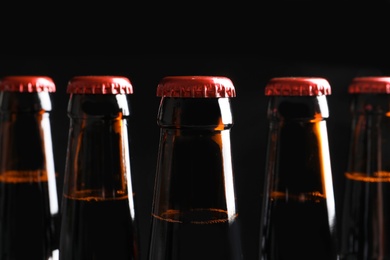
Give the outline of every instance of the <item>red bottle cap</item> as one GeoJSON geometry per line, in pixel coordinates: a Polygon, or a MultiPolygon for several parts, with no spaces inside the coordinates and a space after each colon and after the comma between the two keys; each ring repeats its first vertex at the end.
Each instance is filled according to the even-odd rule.
{"type": "Polygon", "coordinates": [[[268,96],[312,96],[331,95],[331,87],[329,83],[326,79],[322,78],[314,77],[277,77],[271,79],[267,84],[265,90],[265,95],[268,96]]]}
{"type": "Polygon", "coordinates": [[[157,96],[164,97],[175,97],[198,98],[208,98],[231,97],[235,97],[236,95],[235,89],[233,84],[231,80],[226,77],[212,76],[167,76],[162,79],[159,83],[157,87],[157,96]]]}
{"type": "Polygon", "coordinates": [[[390,77],[376,76],[369,76],[367,77],[358,77],[354,78],[349,86],[348,91],[350,93],[357,93],[355,94],[364,93],[377,93],[390,94],[390,77]]]}
{"type": "Polygon", "coordinates": [[[78,94],[133,94],[133,88],[131,83],[129,79],[125,77],[119,76],[74,76],[68,83],[67,89],[67,93],[78,94]]]}
{"type": "Polygon", "coordinates": [[[46,76],[33,76],[21,75],[19,76],[6,76],[0,80],[0,91],[26,92],[55,92],[56,88],[55,84],[51,78],[46,76]]]}

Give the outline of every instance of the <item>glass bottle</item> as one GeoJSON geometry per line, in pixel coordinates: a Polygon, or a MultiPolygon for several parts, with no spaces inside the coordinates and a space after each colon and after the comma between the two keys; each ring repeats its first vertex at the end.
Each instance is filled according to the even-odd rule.
{"type": "Polygon", "coordinates": [[[390,259],[390,149],[390,77],[373,77],[357,77],[352,80],[348,89],[351,99],[351,114],[352,114],[350,143],[347,170],[345,174],[345,185],[341,231],[341,259],[359,259],[363,260],[380,259],[390,259]]]}
{"type": "Polygon", "coordinates": [[[329,116],[327,96],[331,94],[331,87],[326,79],[313,77],[277,77],[269,80],[265,89],[265,95],[269,97],[267,112],[267,117],[269,121],[264,193],[262,205],[260,228],[260,248],[259,259],[264,260],[299,259],[303,260],[307,259],[326,260],[338,259],[336,225],[336,213],[326,120],[329,116]]]}
{"type": "Polygon", "coordinates": [[[70,120],[62,202],[62,215],[60,245],[60,260],[105,260],[109,259],[122,260],[139,260],[139,246],[137,220],[136,220],[131,173],[128,124],[130,116],[130,104],[128,95],[133,93],[133,88],[129,79],[121,76],[90,76],[75,76],[68,82],[67,91],[70,95],[67,112],[70,120]]]}
{"type": "Polygon", "coordinates": [[[231,100],[236,94],[235,89],[230,79],[225,77],[207,76],[167,76],[160,81],[157,87],[157,96],[161,97],[157,121],[160,128],[160,138],[153,200],[151,229],[148,260],[189,260],[209,259],[242,260],[241,239],[236,200],[230,138],[230,132],[233,125],[231,106],[231,100]]]}
{"type": "Polygon", "coordinates": [[[0,80],[0,260],[23,260],[27,259],[44,260],[58,259],[58,244],[59,208],[56,177],[52,144],[50,113],[52,109],[51,94],[56,91],[56,87],[51,77],[19,75],[20,76],[6,76],[0,80]]]}

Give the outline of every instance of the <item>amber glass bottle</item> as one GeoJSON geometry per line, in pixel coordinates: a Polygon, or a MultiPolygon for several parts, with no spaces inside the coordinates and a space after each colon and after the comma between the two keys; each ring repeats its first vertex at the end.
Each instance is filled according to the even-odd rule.
{"type": "Polygon", "coordinates": [[[345,189],[341,231],[341,259],[357,259],[361,260],[390,259],[390,130],[390,77],[372,77],[360,77],[354,78],[349,86],[349,91],[351,98],[351,109],[352,117],[350,147],[347,169],[345,176],[345,189]]]}
{"type": "Polygon", "coordinates": [[[27,259],[46,260],[58,259],[58,245],[59,209],[56,177],[52,144],[50,113],[52,107],[50,94],[57,90],[51,77],[41,76],[21,76],[8,76],[0,79],[0,260],[23,260],[27,259]]]}
{"type": "Polygon", "coordinates": [[[240,227],[237,210],[230,139],[230,132],[233,125],[231,106],[231,98],[235,97],[235,89],[230,79],[223,77],[201,76],[170,76],[162,79],[157,88],[157,96],[161,97],[157,121],[160,128],[160,136],[152,213],[151,233],[148,260],[212,260],[216,259],[233,260],[242,260],[240,227]]]}
{"type": "Polygon", "coordinates": [[[70,95],[68,106],[68,114],[70,122],[62,202],[62,215],[60,245],[60,260],[105,260],[109,259],[122,260],[139,260],[139,249],[138,232],[133,192],[131,172],[128,122],[130,114],[130,103],[127,95],[134,93],[131,82],[126,77],[112,76],[77,76],[70,80],[67,87],[67,91],[70,95]]]}
{"type": "Polygon", "coordinates": [[[329,114],[326,96],[331,94],[331,87],[327,80],[322,78],[292,77],[279,77],[270,79],[265,89],[265,95],[269,97],[267,116],[269,121],[267,156],[265,174],[265,183],[260,226],[260,260],[300,259],[305,260],[329,260],[338,259],[337,244],[335,203],[326,120],[329,114]]]}

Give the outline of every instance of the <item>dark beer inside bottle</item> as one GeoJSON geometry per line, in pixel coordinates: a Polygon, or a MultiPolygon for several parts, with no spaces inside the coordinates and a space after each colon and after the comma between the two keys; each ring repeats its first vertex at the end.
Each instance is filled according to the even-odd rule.
{"type": "Polygon", "coordinates": [[[342,240],[341,247],[342,259],[390,259],[390,240],[388,236],[390,232],[390,212],[388,199],[390,195],[390,162],[388,156],[390,152],[390,110],[390,98],[388,94],[381,94],[366,93],[352,95],[351,105],[352,119],[350,150],[347,170],[345,174],[346,180],[344,198],[344,210],[341,228],[342,240]]]}
{"type": "Polygon", "coordinates": [[[88,94],[71,95],[68,107],[68,114],[70,118],[70,124],[68,150],[64,186],[63,207],[63,219],[61,233],[61,244],[60,259],[67,260],[102,259],[127,259],[132,260],[139,259],[138,240],[135,219],[129,159],[128,137],[127,120],[130,114],[129,106],[125,95],[88,94]]]}
{"type": "Polygon", "coordinates": [[[48,92],[32,93],[4,92],[0,94],[1,102],[0,113],[1,118],[0,129],[0,148],[2,152],[0,156],[0,244],[0,259],[8,260],[15,259],[32,259],[47,260],[52,259],[54,250],[58,250],[59,216],[58,201],[54,168],[51,147],[51,139],[49,115],[51,108],[50,98],[48,92]]]}
{"type": "Polygon", "coordinates": [[[270,124],[267,159],[267,178],[266,199],[264,205],[263,220],[261,230],[261,259],[267,260],[288,259],[336,259],[337,251],[334,199],[333,195],[329,154],[326,123],[325,119],[328,117],[328,108],[325,96],[312,97],[302,96],[278,96],[270,99],[268,110],[268,117],[270,124]]]}

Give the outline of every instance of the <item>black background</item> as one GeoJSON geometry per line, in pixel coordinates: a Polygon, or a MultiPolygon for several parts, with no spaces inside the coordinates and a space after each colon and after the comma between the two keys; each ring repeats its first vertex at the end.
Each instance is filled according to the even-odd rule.
{"type": "Polygon", "coordinates": [[[332,60],[319,58],[271,57],[257,58],[250,55],[229,55],[225,58],[203,55],[196,57],[192,55],[184,55],[180,58],[171,58],[164,56],[155,58],[147,57],[132,58],[116,56],[73,57],[59,56],[26,57],[16,56],[0,56],[0,76],[15,75],[44,75],[52,77],[57,86],[57,91],[52,95],[53,109],[51,117],[56,169],[59,176],[59,187],[61,191],[65,160],[69,119],[66,113],[67,103],[69,96],[66,92],[66,84],[71,77],[79,75],[117,75],[129,77],[133,85],[134,93],[131,97],[133,114],[130,122],[131,138],[131,153],[132,173],[141,234],[142,253],[145,258],[148,240],[150,216],[159,134],[159,129],[156,120],[159,98],[154,94],[160,78],[170,75],[213,75],[229,77],[235,85],[237,97],[233,99],[233,115],[235,124],[231,133],[234,171],[237,191],[237,203],[242,226],[245,260],[256,259],[258,244],[258,232],[265,163],[265,158],[268,124],[266,117],[267,99],[264,95],[265,84],[270,78],[278,76],[314,76],[327,78],[332,87],[332,93],[328,98],[330,114],[328,121],[328,130],[337,206],[340,208],[344,182],[343,176],[346,166],[350,126],[349,99],[346,88],[353,77],[372,75],[390,75],[390,64],[380,59],[362,59],[358,61],[340,58],[332,60]]]}
{"type": "Polygon", "coordinates": [[[279,1],[254,3],[225,2],[220,5],[197,3],[176,4],[172,3],[152,4],[147,2],[140,8],[105,3],[86,6],[59,5],[50,9],[37,10],[41,7],[36,1],[33,6],[4,8],[0,20],[1,37],[0,68],[0,77],[11,75],[44,75],[52,77],[57,86],[57,92],[52,95],[53,109],[51,117],[54,152],[60,192],[64,170],[69,120],[66,111],[69,96],[66,92],[66,83],[75,75],[116,75],[129,77],[135,90],[131,98],[133,113],[131,123],[131,158],[133,182],[141,234],[142,260],[146,260],[146,254],[159,133],[156,119],[159,100],[155,94],[157,83],[166,75],[212,75],[229,77],[235,85],[237,97],[233,99],[233,116],[235,124],[231,131],[234,172],[236,184],[238,209],[242,227],[245,260],[257,260],[260,213],[264,174],[268,125],[266,117],[267,99],[264,95],[265,84],[270,78],[280,76],[314,76],[327,78],[332,87],[332,93],[328,98],[330,117],[328,121],[328,131],[337,207],[339,216],[343,193],[350,127],[349,98],[346,88],[354,76],[390,75],[390,49],[387,38],[390,31],[388,16],[389,4],[385,1],[350,3],[343,1],[336,3],[316,1],[315,5],[308,1],[279,1]]]}

